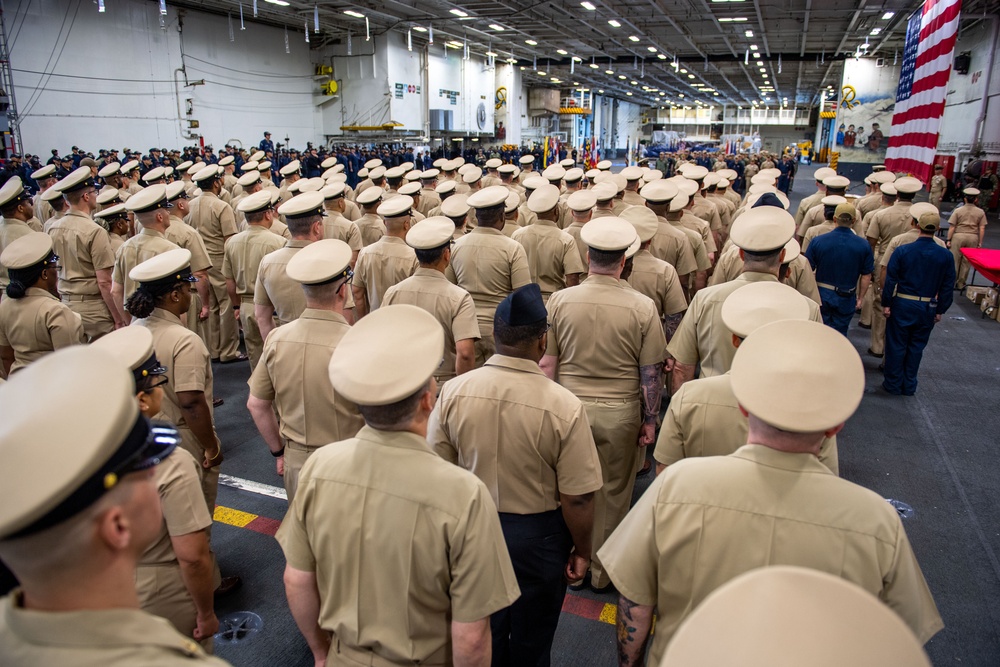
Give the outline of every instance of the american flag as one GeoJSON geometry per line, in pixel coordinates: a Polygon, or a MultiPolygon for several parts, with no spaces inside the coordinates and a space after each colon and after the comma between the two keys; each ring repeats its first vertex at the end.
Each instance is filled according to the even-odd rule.
{"type": "Polygon", "coordinates": [[[888,170],[899,172],[909,172],[926,183],[930,180],[940,124],[944,110],[953,54],[959,23],[961,0],[926,0],[921,12],[910,18],[907,29],[903,59],[885,163],[888,170]]]}

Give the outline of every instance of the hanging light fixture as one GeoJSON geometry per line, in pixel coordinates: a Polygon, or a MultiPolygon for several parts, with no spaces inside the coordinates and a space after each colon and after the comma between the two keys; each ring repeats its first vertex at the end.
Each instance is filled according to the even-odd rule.
{"type": "Polygon", "coordinates": [[[309,43],[310,42],[308,21],[306,20],[304,23],[304,29],[305,43],[309,43]]]}
{"type": "Polygon", "coordinates": [[[407,49],[412,52],[412,30],[408,29],[407,34],[407,49]]]}
{"type": "Polygon", "coordinates": [[[747,50],[745,54],[744,65],[748,65],[749,59],[749,50],[747,50]]]}
{"type": "Polygon", "coordinates": [[[352,35],[351,31],[348,31],[347,36],[347,55],[350,56],[352,55],[352,35]]]}
{"type": "Polygon", "coordinates": [[[318,5],[314,5],[314,32],[318,34],[320,31],[319,16],[318,5]]]}
{"type": "Polygon", "coordinates": [[[253,17],[256,18],[258,17],[258,10],[257,1],[259,0],[253,0],[252,8],[253,10],[253,17]]]}
{"type": "Polygon", "coordinates": [[[366,36],[366,40],[364,41],[370,41],[370,31],[369,20],[367,16],[365,18],[366,36]]]}
{"type": "Polygon", "coordinates": [[[243,9],[243,5],[241,2],[240,7],[240,27],[241,31],[245,31],[246,30],[244,20],[243,9]]]}
{"type": "Polygon", "coordinates": [[[290,53],[290,48],[288,34],[287,25],[284,28],[284,41],[286,55],[290,53]]]}
{"type": "Polygon", "coordinates": [[[435,44],[434,43],[433,31],[433,27],[428,25],[429,43],[431,45],[435,44]]]}
{"type": "Polygon", "coordinates": [[[160,15],[166,15],[167,11],[166,0],[159,0],[159,11],[160,15]]]}
{"type": "Polygon", "coordinates": [[[234,42],[235,40],[232,16],[232,12],[228,12],[228,21],[229,37],[231,42],[234,42]]]}
{"type": "Polygon", "coordinates": [[[104,0],[97,0],[98,10],[99,13],[105,13],[106,10],[104,0]]]}

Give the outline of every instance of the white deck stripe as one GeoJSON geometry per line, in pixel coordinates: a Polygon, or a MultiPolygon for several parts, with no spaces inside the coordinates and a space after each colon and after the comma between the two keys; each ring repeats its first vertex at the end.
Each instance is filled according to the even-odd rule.
{"type": "Polygon", "coordinates": [[[222,474],[219,475],[219,483],[225,486],[287,501],[287,494],[284,488],[274,486],[262,483],[222,474]]]}

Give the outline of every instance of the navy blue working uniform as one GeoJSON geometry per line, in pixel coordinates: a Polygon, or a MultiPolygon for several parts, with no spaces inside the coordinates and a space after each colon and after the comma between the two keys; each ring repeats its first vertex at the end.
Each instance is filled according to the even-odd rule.
{"type": "Polygon", "coordinates": [[[868,242],[854,233],[850,228],[839,226],[829,232],[814,238],[810,243],[805,254],[815,271],[815,277],[821,298],[821,312],[825,324],[846,335],[857,305],[856,289],[859,278],[874,273],[874,258],[872,250],[868,242]]]}
{"type": "Polygon", "coordinates": [[[955,275],[954,261],[949,251],[935,244],[933,238],[922,236],[913,242],[900,246],[893,252],[886,269],[886,278],[882,293],[882,303],[888,307],[884,363],[884,389],[893,394],[912,395],[916,392],[918,370],[922,355],[934,325],[952,304],[955,275]]]}

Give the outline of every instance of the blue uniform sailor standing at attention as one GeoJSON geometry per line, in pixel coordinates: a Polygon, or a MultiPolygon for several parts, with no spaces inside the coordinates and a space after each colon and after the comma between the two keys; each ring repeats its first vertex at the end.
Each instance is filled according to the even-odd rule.
{"type": "Polygon", "coordinates": [[[928,212],[920,216],[917,222],[921,234],[914,242],[900,246],[894,251],[887,267],[882,296],[884,314],[887,319],[883,389],[892,395],[914,395],[917,385],[917,374],[923,351],[933,328],[952,304],[955,275],[954,261],[947,250],[935,244],[934,235],[941,223],[938,213],[928,212]]]}
{"type": "Polygon", "coordinates": [[[805,254],[815,272],[816,283],[821,297],[821,311],[824,323],[846,336],[852,318],[856,310],[860,308],[865,294],[870,285],[874,267],[874,257],[870,244],[852,231],[856,209],[850,204],[845,203],[836,206],[833,219],[837,227],[825,234],[815,237],[809,244],[805,254]]]}

